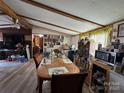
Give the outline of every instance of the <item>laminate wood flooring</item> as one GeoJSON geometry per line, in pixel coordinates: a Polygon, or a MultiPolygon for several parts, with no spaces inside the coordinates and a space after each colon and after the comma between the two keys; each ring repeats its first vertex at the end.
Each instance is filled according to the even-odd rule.
{"type": "MultiPolygon", "coordinates": [[[[32,59],[27,62],[25,63],[12,63],[6,64],[8,63],[1,63],[0,61],[0,93],[36,93],[37,82],[37,78],[36,73],[35,65],[32,59]]],[[[50,93],[50,83],[49,81],[45,81],[43,84],[43,93],[50,93]]],[[[82,93],[89,93],[89,91],[86,85],[85,85],[83,90],[84,92],[82,93]]]]}
{"type": "Polygon", "coordinates": [[[31,59],[29,62],[25,63],[20,63],[22,64],[16,63],[19,65],[16,65],[13,63],[10,65],[14,64],[15,66],[11,67],[13,66],[9,67],[10,66],[6,67],[0,67],[0,93],[36,93],[36,87],[37,83],[36,80],[37,82],[36,78],[37,79],[35,71],[35,65],[31,59]]]}

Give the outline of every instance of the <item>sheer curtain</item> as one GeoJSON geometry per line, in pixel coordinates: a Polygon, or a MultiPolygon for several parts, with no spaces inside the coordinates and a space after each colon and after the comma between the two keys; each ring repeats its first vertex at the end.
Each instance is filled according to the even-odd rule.
{"type": "Polygon", "coordinates": [[[89,37],[91,43],[90,46],[90,54],[94,56],[95,55],[95,51],[98,47],[98,44],[102,44],[102,47],[105,47],[110,43],[111,39],[112,26],[109,26],[107,27],[93,31],[85,34],[85,33],[81,35],[80,34],[81,38],[89,37]]]}

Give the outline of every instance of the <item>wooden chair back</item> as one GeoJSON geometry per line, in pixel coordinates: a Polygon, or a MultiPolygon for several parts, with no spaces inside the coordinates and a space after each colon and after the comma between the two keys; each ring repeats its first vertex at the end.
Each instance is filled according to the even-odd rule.
{"type": "Polygon", "coordinates": [[[87,73],[83,73],[85,74],[73,74],[59,75],[54,75],[52,76],[51,87],[51,93],[82,93],[82,90],[83,84],[87,75],[87,73]]]}

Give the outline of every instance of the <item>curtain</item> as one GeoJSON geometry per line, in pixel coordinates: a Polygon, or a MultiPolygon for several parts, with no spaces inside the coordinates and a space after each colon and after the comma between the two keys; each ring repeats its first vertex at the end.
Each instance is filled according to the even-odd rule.
{"type": "Polygon", "coordinates": [[[80,38],[90,37],[89,38],[91,42],[90,47],[91,45],[90,51],[92,51],[90,54],[94,55],[95,51],[98,47],[98,44],[102,44],[102,47],[107,47],[110,42],[111,42],[111,38],[112,26],[108,26],[97,30],[91,31],[93,32],[88,32],[80,35],[80,38]]]}

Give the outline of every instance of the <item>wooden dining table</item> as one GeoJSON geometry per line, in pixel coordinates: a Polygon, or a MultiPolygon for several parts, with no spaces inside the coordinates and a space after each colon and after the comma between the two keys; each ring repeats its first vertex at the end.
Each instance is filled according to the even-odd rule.
{"type": "MultiPolygon", "coordinates": [[[[43,61],[42,61],[37,70],[37,74],[40,80],[39,83],[40,81],[40,88],[39,86],[40,90],[39,88],[39,93],[42,93],[42,86],[43,80],[51,80],[52,79],[52,75],[50,75],[48,70],[49,68],[64,67],[69,71],[65,73],[62,74],[69,74],[80,73],[80,69],[72,62],[64,62],[67,61],[71,61],[69,60],[70,59],[66,60],[63,58],[52,58],[54,59],[50,61],[52,62],[48,64],[42,64],[43,61]]],[[[47,60],[46,61],[47,63],[47,60]]]]}
{"type": "MultiPolygon", "coordinates": [[[[81,71],[79,69],[73,62],[69,63],[64,63],[63,58],[54,58],[54,60],[50,63],[52,64],[43,64],[41,63],[37,70],[37,72],[38,76],[44,80],[49,80],[53,77],[50,75],[49,76],[48,69],[51,68],[59,67],[63,67],[67,68],[67,69],[69,72],[63,74],[69,74],[78,73],[81,71]]],[[[68,60],[66,61],[71,61],[69,60],[68,60]]]]}

